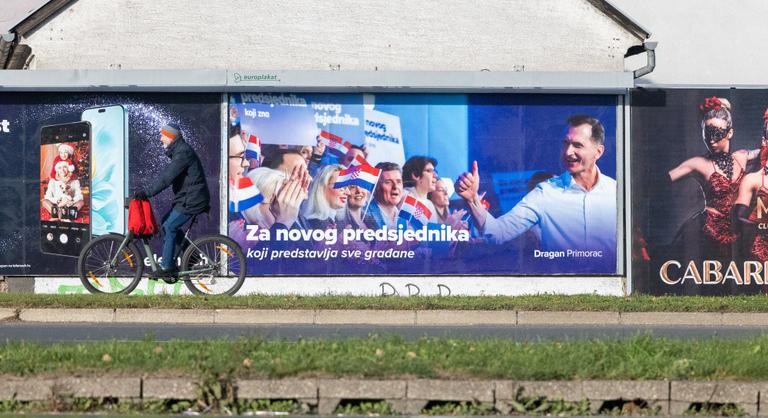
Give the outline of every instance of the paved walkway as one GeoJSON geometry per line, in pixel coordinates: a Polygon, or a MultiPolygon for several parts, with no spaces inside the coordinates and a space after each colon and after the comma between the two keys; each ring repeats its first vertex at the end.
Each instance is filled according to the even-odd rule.
{"type": "Polygon", "coordinates": [[[0,308],[0,321],[16,320],[32,322],[143,323],[215,324],[356,324],[379,325],[465,325],[500,324],[512,326],[523,325],[565,325],[569,324],[592,325],[668,325],[723,326],[768,326],[768,313],[654,312],[565,312],[539,311],[469,311],[447,310],[272,310],[240,309],[90,309],[60,309],[38,308],[22,309],[0,308]]]}

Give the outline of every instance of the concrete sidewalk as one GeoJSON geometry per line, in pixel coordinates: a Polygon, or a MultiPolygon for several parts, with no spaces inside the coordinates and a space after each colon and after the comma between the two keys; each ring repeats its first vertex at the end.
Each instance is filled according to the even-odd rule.
{"type": "Polygon", "coordinates": [[[209,309],[204,310],[186,309],[77,309],[63,308],[59,309],[37,308],[22,309],[0,308],[0,321],[46,322],[51,323],[158,323],[197,324],[284,324],[307,325],[312,324],[335,325],[349,324],[366,325],[423,325],[438,326],[505,325],[514,326],[537,325],[647,325],[726,326],[768,326],[768,313],[654,312],[622,312],[482,311],[432,310],[285,310],[209,309]]]}

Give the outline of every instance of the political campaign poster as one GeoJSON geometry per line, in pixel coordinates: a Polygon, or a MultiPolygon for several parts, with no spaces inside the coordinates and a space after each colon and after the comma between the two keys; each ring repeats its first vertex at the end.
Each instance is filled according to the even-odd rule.
{"type": "Polygon", "coordinates": [[[768,217],[768,185],[765,181],[768,144],[765,140],[768,135],[768,90],[752,89],[643,89],[632,92],[631,180],[632,184],[632,278],[634,290],[641,293],[692,295],[724,295],[762,292],[768,282],[768,217]]]}
{"type": "MultiPolygon", "coordinates": [[[[145,190],[159,178],[170,162],[160,138],[160,128],[167,123],[178,127],[184,140],[194,149],[201,159],[212,201],[210,213],[199,218],[192,233],[211,233],[219,231],[219,179],[221,155],[221,96],[217,94],[127,94],[3,93],[0,97],[0,246],[0,275],[77,275],[77,256],[91,238],[110,233],[125,233],[127,218],[123,200],[137,190],[145,190]]],[[[173,193],[170,187],[151,199],[156,218],[159,222],[172,205],[173,193]]],[[[159,257],[162,238],[158,236],[150,241],[154,254],[145,256],[159,257]]]]}
{"type": "Polygon", "coordinates": [[[620,192],[617,185],[617,95],[446,94],[333,94],[256,92],[229,95],[228,233],[246,252],[249,275],[515,275],[617,275],[617,229],[622,227],[617,209],[620,192]],[[259,117],[258,110],[269,111],[270,117],[259,117]],[[312,111],[315,126],[307,122],[312,111]]]}

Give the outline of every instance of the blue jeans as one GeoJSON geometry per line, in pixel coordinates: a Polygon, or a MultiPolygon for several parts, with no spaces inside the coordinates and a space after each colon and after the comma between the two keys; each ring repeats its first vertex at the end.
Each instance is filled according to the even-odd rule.
{"type": "Polygon", "coordinates": [[[190,220],[192,216],[178,211],[172,208],[163,218],[162,228],[164,233],[161,267],[165,270],[173,269],[176,265],[175,255],[183,240],[183,234],[181,234],[181,228],[186,222],[190,220]]]}

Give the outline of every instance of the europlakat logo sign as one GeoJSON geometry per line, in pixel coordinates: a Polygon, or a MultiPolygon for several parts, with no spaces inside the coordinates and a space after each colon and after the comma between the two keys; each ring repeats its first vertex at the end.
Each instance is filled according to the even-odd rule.
{"type": "Polygon", "coordinates": [[[234,72],[233,77],[235,83],[250,82],[276,82],[280,81],[277,74],[269,73],[258,73],[254,74],[234,72]]]}

